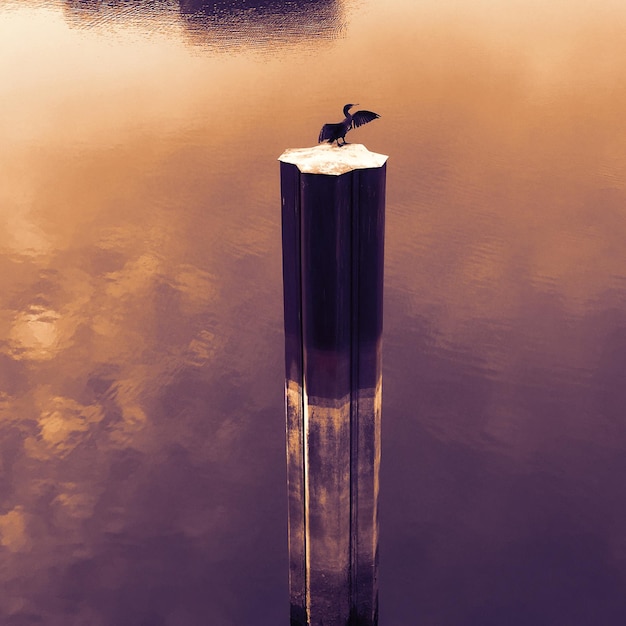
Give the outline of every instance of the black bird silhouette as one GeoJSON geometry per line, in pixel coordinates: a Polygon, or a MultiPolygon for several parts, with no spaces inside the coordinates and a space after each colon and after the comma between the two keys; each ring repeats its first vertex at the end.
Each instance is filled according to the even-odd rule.
{"type": "Polygon", "coordinates": [[[343,108],[345,119],[341,122],[324,124],[319,134],[318,143],[326,141],[329,143],[336,141],[338,146],[346,145],[345,136],[350,129],[358,127],[380,117],[377,113],[365,110],[360,110],[351,115],[349,111],[352,107],[357,106],[356,104],[346,104],[343,108]],[[341,139],[343,143],[338,142],[341,139]]]}

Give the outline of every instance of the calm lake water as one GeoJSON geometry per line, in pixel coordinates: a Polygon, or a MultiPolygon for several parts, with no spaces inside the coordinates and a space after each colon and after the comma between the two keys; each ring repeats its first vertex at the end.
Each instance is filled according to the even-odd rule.
{"type": "Polygon", "coordinates": [[[383,116],[347,137],[388,156],[380,592],[381,626],[610,626],[626,623],[626,51],[624,2],[347,0],[251,2],[179,0],[1,0],[0,16],[0,622],[7,626],[278,626],[288,622],[280,207],[277,157],[287,148],[314,145],[322,123],[340,120],[343,103],[356,101],[383,116]]]}

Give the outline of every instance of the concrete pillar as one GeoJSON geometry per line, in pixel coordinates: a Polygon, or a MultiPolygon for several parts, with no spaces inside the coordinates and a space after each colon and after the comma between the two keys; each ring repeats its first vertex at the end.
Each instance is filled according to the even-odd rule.
{"type": "Polygon", "coordinates": [[[386,156],[369,152],[363,145],[354,144],[338,147],[322,144],[313,148],[287,150],[280,158],[281,175],[285,344],[291,626],[376,626],[378,610],[378,501],[380,452],[383,267],[386,156]]]}

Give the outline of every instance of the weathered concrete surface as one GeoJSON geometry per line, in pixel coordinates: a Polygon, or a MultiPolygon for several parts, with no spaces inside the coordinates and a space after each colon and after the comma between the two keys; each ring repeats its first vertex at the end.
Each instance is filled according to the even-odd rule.
{"type": "Polygon", "coordinates": [[[287,444],[291,618],[292,626],[376,626],[378,610],[378,508],[382,382],[382,309],[386,156],[368,152],[363,146],[350,144],[340,148],[328,146],[286,151],[281,157],[281,174],[285,331],[287,444]]]}

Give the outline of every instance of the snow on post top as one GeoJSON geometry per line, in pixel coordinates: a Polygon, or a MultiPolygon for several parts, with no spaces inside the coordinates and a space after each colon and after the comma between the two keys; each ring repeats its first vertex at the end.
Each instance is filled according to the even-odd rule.
{"type": "Polygon", "coordinates": [[[339,175],[358,169],[380,168],[386,161],[389,156],[371,152],[363,144],[348,144],[340,147],[331,145],[326,142],[310,148],[287,149],[277,160],[286,163],[296,165],[301,173],[314,174],[339,175]]]}

